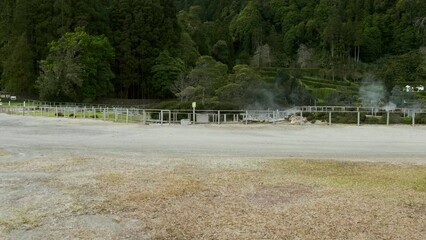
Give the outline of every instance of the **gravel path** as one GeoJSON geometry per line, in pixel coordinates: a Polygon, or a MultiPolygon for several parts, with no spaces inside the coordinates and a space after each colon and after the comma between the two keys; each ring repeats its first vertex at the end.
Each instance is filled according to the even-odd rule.
{"type": "Polygon", "coordinates": [[[426,126],[413,127],[409,126],[363,126],[359,127],[347,125],[323,126],[311,125],[307,126],[271,125],[230,125],[222,126],[210,125],[188,126],[146,126],[134,124],[129,125],[90,120],[78,120],[11,116],[0,114],[0,149],[5,149],[21,156],[41,156],[54,153],[83,154],[94,154],[94,153],[135,155],[168,156],[176,157],[203,156],[238,158],[281,158],[326,159],[373,161],[394,162],[426,164],[426,126]]]}

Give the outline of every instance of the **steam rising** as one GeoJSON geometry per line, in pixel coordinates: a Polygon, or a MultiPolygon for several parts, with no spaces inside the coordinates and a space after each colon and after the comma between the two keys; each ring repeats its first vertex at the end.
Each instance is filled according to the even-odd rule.
{"type": "Polygon", "coordinates": [[[397,107],[397,105],[391,102],[390,102],[385,106],[383,108],[384,110],[389,112],[390,111],[394,111],[397,107]]]}
{"type": "Polygon", "coordinates": [[[384,100],[386,96],[386,89],[383,83],[372,76],[368,76],[363,79],[363,80],[359,90],[359,95],[363,106],[368,107],[378,107],[384,103],[384,100]]]}

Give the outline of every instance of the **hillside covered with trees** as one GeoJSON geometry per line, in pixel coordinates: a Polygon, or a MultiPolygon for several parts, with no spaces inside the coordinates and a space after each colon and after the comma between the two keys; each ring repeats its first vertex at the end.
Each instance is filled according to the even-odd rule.
{"type": "MultiPolygon", "coordinates": [[[[0,89],[26,96],[36,96],[46,100],[90,102],[99,98],[150,99],[176,99],[175,103],[195,101],[208,105],[266,107],[308,104],[353,104],[359,102],[358,89],[365,77],[374,82],[382,83],[387,94],[383,97],[396,99],[404,94],[400,89],[406,85],[426,85],[426,1],[422,0],[179,0],[30,0],[0,0],[0,89]]],[[[406,98],[426,97],[422,92],[406,98]]]]}

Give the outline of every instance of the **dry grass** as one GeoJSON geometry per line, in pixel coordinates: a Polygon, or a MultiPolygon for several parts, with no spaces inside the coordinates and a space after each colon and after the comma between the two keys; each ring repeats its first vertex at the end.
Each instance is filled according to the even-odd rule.
{"type": "Polygon", "coordinates": [[[35,228],[36,227],[40,226],[40,221],[41,217],[36,214],[31,212],[31,209],[27,208],[23,208],[25,209],[12,209],[11,212],[11,216],[7,217],[0,217],[0,226],[2,226],[5,231],[9,232],[16,229],[26,229],[26,230],[35,228]]]}
{"type": "Polygon", "coordinates": [[[7,151],[2,149],[0,149],[0,157],[5,156],[7,156],[11,154],[7,151]]]}
{"type": "Polygon", "coordinates": [[[99,182],[89,191],[95,191],[105,199],[97,209],[99,214],[110,213],[139,219],[143,224],[143,228],[154,239],[281,239],[357,239],[400,238],[423,239],[426,235],[425,231],[426,223],[426,168],[422,166],[415,166],[362,163],[346,163],[334,161],[268,161],[256,170],[246,169],[207,169],[191,166],[186,166],[172,170],[152,169],[104,173],[94,177],[99,182]]]}
{"type": "MultiPolygon", "coordinates": [[[[37,228],[46,224],[47,219],[52,216],[54,220],[83,216],[115,216],[118,225],[124,224],[123,219],[136,219],[138,224],[126,230],[125,234],[111,232],[113,238],[180,239],[426,239],[426,166],[342,162],[334,161],[284,160],[267,160],[248,167],[205,167],[198,165],[182,164],[172,167],[159,165],[141,166],[115,161],[111,161],[105,164],[105,160],[89,158],[71,158],[53,167],[58,177],[46,183],[50,187],[61,190],[62,194],[73,197],[66,211],[41,218],[28,211],[6,219],[0,219],[0,226],[8,230],[37,228]],[[96,174],[85,171],[92,168],[96,174]]],[[[99,237],[101,233],[93,229],[88,229],[82,224],[67,234],[77,238],[99,237]]],[[[52,171],[43,164],[40,169],[52,171]]]]}

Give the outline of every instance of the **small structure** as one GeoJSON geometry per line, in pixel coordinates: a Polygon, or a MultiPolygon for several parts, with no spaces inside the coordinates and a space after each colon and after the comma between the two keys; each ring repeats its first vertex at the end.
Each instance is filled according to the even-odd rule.
{"type": "Polygon", "coordinates": [[[406,85],[404,89],[405,92],[414,92],[414,87],[410,86],[411,85],[406,85]]]}
{"type": "Polygon", "coordinates": [[[189,119],[181,119],[181,125],[186,126],[190,125],[191,124],[191,120],[189,119]]]}
{"type": "Polygon", "coordinates": [[[424,91],[425,87],[422,85],[420,85],[416,87],[417,92],[419,92],[424,91]]]}
{"type": "Polygon", "coordinates": [[[207,114],[196,114],[196,123],[209,123],[209,115],[207,114]]]}

